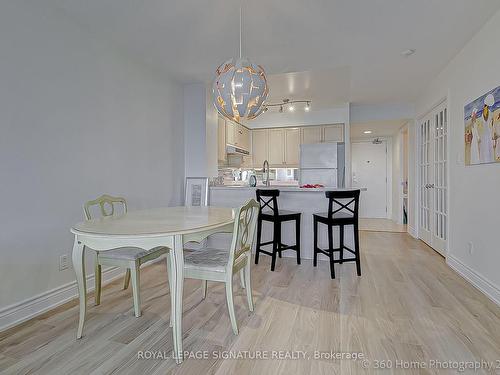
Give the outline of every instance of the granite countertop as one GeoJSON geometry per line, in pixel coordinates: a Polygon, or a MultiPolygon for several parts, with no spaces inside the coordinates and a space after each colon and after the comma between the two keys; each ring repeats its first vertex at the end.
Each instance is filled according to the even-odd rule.
{"type": "Polygon", "coordinates": [[[248,186],[228,185],[224,186],[211,186],[210,189],[215,190],[245,190],[268,189],[278,189],[283,192],[322,192],[336,190],[340,191],[344,190],[348,190],[359,189],[362,191],[366,191],[366,188],[336,188],[332,187],[316,188],[301,188],[297,186],[292,186],[288,185],[282,186],[277,185],[252,187],[248,186]]]}

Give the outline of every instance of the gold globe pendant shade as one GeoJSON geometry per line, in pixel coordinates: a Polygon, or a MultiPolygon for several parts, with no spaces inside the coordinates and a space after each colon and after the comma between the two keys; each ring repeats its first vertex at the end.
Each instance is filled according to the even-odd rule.
{"type": "Polygon", "coordinates": [[[231,59],[220,65],[216,71],[216,76],[213,83],[214,104],[219,113],[226,118],[239,122],[243,119],[249,120],[253,119],[263,112],[263,104],[267,97],[269,92],[266,76],[263,68],[259,65],[255,65],[245,58],[231,59]]]}

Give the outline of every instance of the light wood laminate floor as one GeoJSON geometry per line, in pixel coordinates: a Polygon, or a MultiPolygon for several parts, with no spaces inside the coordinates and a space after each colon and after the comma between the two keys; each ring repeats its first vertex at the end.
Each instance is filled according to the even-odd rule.
{"type": "Polygon", "coordinates": [[[389,219],[377,218],[359,218],[359,226],[360,230],[365,231],[373,231],[390,232],[394,232],[407,233],[407,226],[403,224],[399,224],[394,221],[389,219]]]}
{"type": "MultiPolygon", "coordinates": [[[[7,374],[221,374],[352,374],[377,373],[411,374],[458,373],[454,370],[423,369],[421,363],[430,365],[430,361],[495,361],[500,359],[500,309],[451,270],[440,256],[422,243],[402,233],[361,232],[362,277],[356,277],[354,263],[337,265],[337,280],[330,280],[328,262],[320,262],[318,269],[308,260],[298,267],[291,258],[280,259],[275,272],[269,271],[269,257],[261,256],[262,261],[252,269],[254,296],[256,311],[249,313],[244,295],[235,277],[235,302],[240,334],[234,337],[229,321],[222,284],[210,283],[206,300],[201,300],[200,282],[187,280],[185,285],[183,326],[185,350],[208,355],[209,359],[188,359],[178,367],[172,359],[139,359],[138,351],[153,351],[157,357],[172,351],[172,332],[169,326],[169,299],[164,262],[142,269],[143,315],[140,319],[133,316],[131,290],[121,291],[121,279],[104,288],[101,306],[90,308],[83,339],[75,340],[78,312],[76,302],[71,302],[51,312],[0,335],[0,370],[7,374]],[[370,362],[347,360],[317,359],[277,360],[220,359],[216,357],[224,354],[256,355],[256,351],[271,356],[273,351],[305,351],[309,357],[314,357],[314,351],[329,352],[361,352],[370,362]],[[392,360],[392,369],[376,371],[377,361],[392,360]],[[396,361],[411,361],[416,368],[405,370],[396,367],[396,361]]],[[[494,373],[499,370],[481,370],[462,373],[494,373]]]]}

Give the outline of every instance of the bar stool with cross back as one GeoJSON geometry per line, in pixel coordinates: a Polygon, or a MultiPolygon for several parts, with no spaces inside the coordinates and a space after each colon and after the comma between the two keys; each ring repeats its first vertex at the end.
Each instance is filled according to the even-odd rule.
{"type": "Polygon", "coordinates": [[[335,279],[335,273],[334,264],[352,261],[356,262],[357,275],[361,277],[361,270],[359,248],[359,231],[358,224],[359,202],[360,190],[351,190],[347,191],[328,191],[324,193],[329,200],[328,213],[321,213],[313,214],[314,238],[314,251],[313,266],[317,267],[317,254],[322,253],[328,256],[330,261],[330,266],[331,278],[335,279]],[[328,249],[320,249],[318,246],[318,223],[326,224],[328,228],[328,249]],[[354,249],[347,248],[344,243],[344,230],[346,225],[353,225],[354,233],[354,249]],[[339,226],[339,248],[333,248],[333,226],[339,226]],[[354,258],[344,259],[344,250],[346,250],[354,255],[354,258]],[[334,252],[339,252],[339,259],[334,259],[334,252]]]}
{"type": "Polygon", "coordinates": [[[258,264],[259,254],[262,253],[272,256],[271,267],[271,271],[275,271],[276,259],[277,254],[281,259],[283,250],[292,249],[296,251],[297,259],[297,264],[301,264],[300,251],[300,227],[301,213],[297,212],[287,211],[278,209],[278,205],[277,198],[281,192],[277,189],[256,189],[256,196],[260,206],[257,229],[257,239],[255,260],[255,264],[258,264]],[[289,245],[283,244],[281,238],[281,225],[283,222],[295,220],[296,245],[289,245]],[[268,221],[273,223],[273,241],[262,242],[262,221],[268,221]],[[271,243],[273,247],[272,252],[263,250],[261,246],[270,245],[271,243]]]}

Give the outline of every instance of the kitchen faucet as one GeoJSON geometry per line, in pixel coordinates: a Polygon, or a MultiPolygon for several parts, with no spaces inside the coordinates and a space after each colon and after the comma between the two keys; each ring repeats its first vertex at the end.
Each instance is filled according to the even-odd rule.
{"type": "MultiPolygon", "coordinates": [[[[268,160],[264,160],[263,165],[263,176],[266,172],[266,166],[267,168],[267,172],[266,179],[263,181],[265,186],[270,186],[269,175],[270,171],[269,170],[269,165],[268,160]]],[[[264,179],[264,176],[263,177],[264,179]]]]}

